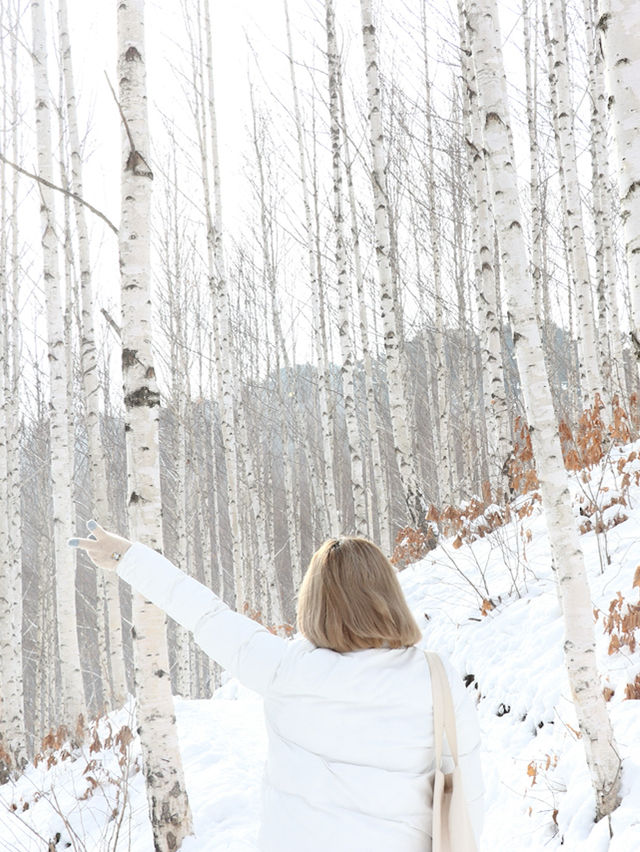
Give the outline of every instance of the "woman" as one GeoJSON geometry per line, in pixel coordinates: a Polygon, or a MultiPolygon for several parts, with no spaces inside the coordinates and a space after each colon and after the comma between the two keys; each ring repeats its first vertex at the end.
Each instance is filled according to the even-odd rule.
{"type": "MultiPolygon", "coordinates": [[[[263,791],[260,849],[264,852],[428,852],[431,847],[431,791],[435,759],[430,672],[423,651],[416,646],[422,635],[410,612],[393,567],[376,545],[363,538],[343,537],[326,541],[313,556],[299,592],[297,615],[300,637],[290,641],[275,635],[256,622],[231,610],[219,597],[150,548],[109,533],[90,520],[91,539],[70,539],[69,545],[83,547],[97,567],[114,570],[135,589],[192,632],[202,649],[245,685],[263,695],[268,744],[263,791]]],[[[479,759],[479,732],[474,705],[459,677],[447,667],[457,718],[459,752],[469,810],[476,838],[481,831],[483,790],[479,759]]]]}

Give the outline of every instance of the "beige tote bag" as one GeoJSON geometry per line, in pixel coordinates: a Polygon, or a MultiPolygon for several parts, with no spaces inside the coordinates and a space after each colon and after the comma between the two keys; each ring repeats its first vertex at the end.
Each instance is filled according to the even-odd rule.
{"type": "Polygon", "coordinates": [[[447,676],[442,662],[437,654],[425,651],[431,674],[433,701],[435,756],[435,768],[433,798],[432,852],[478,852],[465,798],[461,770],[458,763],[457,736],[453,702],[447,676]],[[442,745],[445,732],[454,763],[453,773],[443,773],[442,768],[442,745]]]}

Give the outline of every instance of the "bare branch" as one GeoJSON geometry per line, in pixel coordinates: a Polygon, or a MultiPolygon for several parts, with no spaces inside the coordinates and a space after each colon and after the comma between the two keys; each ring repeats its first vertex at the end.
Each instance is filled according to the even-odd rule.
{"type": "Polygon", "coordinates": [[[117,227],[112,223],[108,217],[99,210],[77,194],[72,191],[59,186],[36,174],[29,172],[20,166],[9,160],[0,152],[0,160],[23,175],[67,196],[82,204],[106,223],[109,228],[117,235],[118,231],[117,227]]]}

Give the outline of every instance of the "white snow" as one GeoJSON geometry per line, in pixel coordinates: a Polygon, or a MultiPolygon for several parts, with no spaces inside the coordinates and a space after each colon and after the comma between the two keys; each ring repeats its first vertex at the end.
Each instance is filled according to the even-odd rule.
{"type": "MultiPolygon", "coordinates": [[[[591,531],[581,537],[589,574],[594,608],[600,610],[596,624],[597,658],[604,685],[616,691],[608,704],[623,764],[622,802],[611,818],[611,840],[607,820],[593,825],[594,800],[563,662],[563,630],[544,522],[538,503],[529,517],[513,519],[508,525],[457,549],[448,541],[399,575],[408,600],[424,633],[424,644],[449,655],[462,675],[474,674],[477,683],[478,709],[483,734],[484,768],[487,797],[482,852],[565,849],[586,852],[636,852],[640,849],[640,701],[624,699],[625,686],[640,672],[640,647],[631,654],[627,646],[609,656],[610,636],[603,631],[604,617],[618,592],[629,602],[638,603],[640,590],[631,587],[640,556],[640,486],[635,483],[635,471],[640,471],[640,458],[617,471],[617,459],[640,449],[639,443],[613,451],[607,464],[595,470],[586,482],[573,477],[575,512],[595,500],[601,508],[623,493],[627,506],[614,505],[602,514],[606,523],[623,514],[629,518],[606,531],[606,547],[612,563],[607,566],[603,536],[591,531]],[[497,605],[485,615],[480,614],[481,600],[472,585],[497,605]],[[629,487],[621,484],[624,471],[631,473],[629,487]]],[[[260,698],[231,679],[208,701],[176,700],[178,728],[196,834],[182,845],[184,852],[257,851],[260,787],[266,744],[260,698]]],[[[101,782],[107,769],[115,777],[123,776],[112,748],[60,762],[51,768],[31,766],[18,782],[0,787],[0,851],[41,852],[57,830],[63,835],[55,850],[64,849],[69,837],[58,812],[65,814],[78,837],[74,848],[100,852],[115,849],[106,843],[116,821],[109,819],[118,784],[104,782],[87,800],[78,800],[89,785],[87,774],[101,782]],[[88,759],[95,759],[106,768],[82,775],[88,759]]],[[[129,796],[117,851],[150,852],[152,845],[139,760],[139,746],[135,739],[131,746],[129,796]]],[[[125,723],[132,726],[130,706],[108,717],[114,732],[125,723]]],[[[104,720],[99,731],[102,742],[107,733],[104,720]]]]}

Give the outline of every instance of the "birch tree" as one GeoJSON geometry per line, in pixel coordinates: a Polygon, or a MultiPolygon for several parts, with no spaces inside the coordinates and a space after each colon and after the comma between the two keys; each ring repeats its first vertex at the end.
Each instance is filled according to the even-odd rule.
{"type": "MultiPolygon", "coordinates": [[[[69,445],[68,372],[58,260],[58,241],[56,230],[53,191],[40,182],[41,239],[45,293],[50,383],[50,402],[49,411],[53,508],[53,521],[58,641],[61,668],[62,718],[76,739],[81,738],[86,712],[77,629],[75,569],[75,551],[66,545],[73,528],[72,475],[72,459],[69,445]]],[[[52,184],[53,172],[50,108],[50,91],[47,69],[47,44],[44,0],[32,0],[31,11],[33,47],[32,53],[35,93],[38,176],[52,184]]]]}
{"type": "Polygon", "coordinates": [[[430,77],[427,32],[426,1],[421,10],[421,24],[424,73],[425,109],[425,130],[426,144],[425,159],[427,202],[428,208],[427,218],[431,244],[432,268],[434,297],[434,329],[436,356],[437,410],[436,439],[437,455],[437,477],[440,501],[440,505],[449,505],[453,503],[452,481],[452,465],[450,455],[449,433],[450,415],[450,389],[447,385],[447,367],[444,330],[444,317],[442,287],[442,274],[440,220],[440,208],[437,192],[435,176],[435,161],[431,91],[432,85],[430,77]]]}
{"type": "Polygon", "coordinates": [[[335,17],[332,0],[325,0],[329,92],[330,128],[333,187],[333,213],[336,247],[335,252],[339,307],[339,325],[338,329],[342,362],[341,369],[349,454],[350,469],[347,473],[351,483],[353,495],[354,534],[362,536],[367,534],[367,517],[364,484],[364,472],[356,404],[354,374],[355,361],[352,340],[350,314],[351,300],[350,296],[351,284],[347,261],[344,228],[343,195],[342,187],[343,179],[341,132],[340,127],[338,78],[340,58],[338,52],[335,25],[335,17]]]}
{"type": "Polygon", "coordinates": [[[220,384],[227,427],[227,441],[235,445],[236,460],[244,471],[243,481],[247,484],[259,549],[259,558],[254,561],[254,570],[260,574],[259,580],[268,595],[263,602],[268,617],[278,624],[283,624],[282,604],[273,555],[267,544],[264,510],[258,490],[256,458],[248,439],[246,415],[238,389],[235,365],[233,361],[233,345],[231,332],[229,283],[226,266],[223,241],[222,196],[213,71],[211,24],[208,0],[205,4],[205,20],[207,47],[207,101],[213,182],[213,211],[207,211],[207,230],[210,249],[210,282],[214,285],[213,293],[219,342],[219,354],[220,384]],[[234,420],[235,408],[235,429],[232,435],[228,434],[228,430],[234,420]]]}
{"type": "Polygon", "coordinates": [[[284,6],[287,35],[289,67],[293,101],[300,187],[303,200],[305,244],[308,267],[308,276],[312,299],[314,320],[313,325],[313,336],[319,380],[319,391],[322,438],[321,463],[326,521],[326,534],[339,531],[339,520],[335,489],[335,480],[333,458],[333,419],[329,401],[329,380],[326,359],[326,336],[321,284],[318,273],[318,260],[315,248],[314,228],[308,178],[302,119],[296,75],[288,11],[288,4],[285,0],[284,6]]]}
{"type": "Polygon", "coordinates": [[[640,90],[638,83],[640,76],[640,41],[638,37],[640,26],[640,5],[634,0],[600,0],[598,29],[605,58],[607,87],[609,94],[608,102],[618,157],[618,178],[620,211],[624,229],[625,251],[628,268],[632,310],[632,335],[636,358],[640,361],[640,90]]]}
{"type": "MultiPolygon", "coordinates": [[[[122,362],[126,419],[128,510],[131,537],[158,550],[162,550],[162,518],[158,450],[159,391],[157,387],[152,348],[150,277],[150,206],[153,174],[149,164],[149,137],[146,88],[146,53],[144,41],[144,0],[122,0],[117,8],[119,104],[123,127],[119,248],[122,316],[122,362]]],[[[147,795],[155,849],[159,852],[174,852],[193,829],[177,736],[170,678],[164,613],[136,593],[133,604],[135,678],[137,699],[137,729],[141,739],[147,795]]]]}
{"type": "MultiPolygon", "coordinates": [[[[5,164],[0,162],[0,518],[0,658],[2,662],[0,669],[0,784],[21,771],[26,762],[24,695],[22,662],[23,608],[19,435],[19,332],[17,311],[19,258],[18,253],[18,173],[14,171],[10,183],[5,164]]],[[[17,32],[11,27],[9,63],[4,51],[0,51],[3,75],[7,85],[3,90],[2,117],[2,139],[11,139],[13,158],[17,162],[18,107],[17,98],[17,32]]]]}
{"type": "Polygon", "coordinates": [[[568,484],[544,361],[532,290],[532,284],[517,186],[497,5],[496,0],[469,0],[467,21],[478,83],[478,97],[493,205],[497,224],[503,273],[514,340],[546,522],[561,597],[565,634],[565,661],[596,800],[596,820],[608,815],[617,806],[620,780],[620,763],[595,661],[595,640],[591,599],[582,552],[572,512],[568,484]]]}
{"type": "Polygon", "coordinates": [[[563,195],[566,200],[566,212],[570,253],[576,280],[576,302],[578,317],[578,349],[580,356],[580,377],[583,407],[590,407],[595,404],[597,395],[603,403],[609,397],[603,385],[597,347],[592,291],[583,217],[583,211],[578,173],[573,110],[569,72],[565,23],[566,15],[564,0],[549,0],[550,84],[555,90],[557,111],[554,117],[554,130],[557,136],[557,150],[562,169],[559,177],[564,183],[563,195]]]}
{"type": "MultiPolygon", "coordinates": [[[[375,497],[376,519],[379,532],[379,543],[384,553],[390,556],[392,552],[390,500],[386,472],[383,466],[382,426],[376,399],[372,354],[362,258],[360,232],[357,203],[354,185],[352,160],[347,125],[341,73],[338,77],[341,119],[344,136],[344,159],[350,215],[350,225],[357,296],[359,336],[364,374],[366,401],[366,419],[364,425],[365,434],[370,436],[371,460],[371,475],[375,497]]],[[[373,512],[373,501],[370,497],[369,504],[371,518],[370,525],[373,534],[374,525],[373,512]]]]}
{"type": "MultiPolygon", "coordinates": [[[[61,58],[64,81],[70,150],[70,189],[75,194],[74,210],[77,233],[78,258],[80,270],[81,319],[81,340],[80,351],[89,457],[89,471],[94,514],[107,529],[112,526],[107,486],[108,482],[104,445],[101,437],[99,400],[100,394],[94,322],[94,292],[88,230],[85,207],[78,199],[84,198],[82,156],[77,115],[74,78],[66,0],[59,0],[58,20],[61,58]]],[[[122,639],[122,630],[118,580],[115,574],[98,575],[98,629],[107,635],[109,654],[109,682],[103,685],[110,695],[112,706],[120,706],[126,698],[127,690],[122,639]],[[107,622],[105,626],[103,616],[106,602],[107,622]]]]}
{"type": "MultiPolygon", "coordinates": [[[[609,162],[608,129],[608,117],[604,79],[604,61],[596,28],[596,0],[584,0],[585,30],[591,101],[590,134],[590,146],[592,161],[592,182],[594,201],[594,224],[596,232],[596,251],[599,327],[607,330],[607,334],[601,334],[609,360],[609,369],[612,391],[616,391],[626,400],[627,394],[621,332],[617,299],[617,276],[614,237],[614,209],[609,162]]],[[[607,377],[603,371],[603,379],[607,384],[607,377]]]]}
{"type": "Polygon", "coordinates": [[[472,207],[475,237],[474,251],[478,309],[480,324],[481,352],[484,398],[484,410],[488,443],[488,458],[490,483],[496,499],[503,502],[508,495],[505,467],[511,450],[509,418],[504,380],[502,349],[502,319],[498,305],[498,284],[494,262],[494,237],[493,218],[478,106],[477,82],[462,11],[462,1],[458,5],[462,49],[463,99],[463,113],[467,153],[470,163],[472,180],[472,207]]]}
{"type": "Polygon", "coordinates": [[[375,250],[380,291],[380,307],[384,331],[385,361],[387,373],[395,456],[411,521],[417,528],[425,523],[426,504],[416,473],[408,422],[408,408],[405,391],[405,365],[401,356],[396,318],[396,307],[393,296],[393,281],[390,260],[391,247],[388,202],[386,186],[384,138],[381,108],[381,97],[375,29],[372,17],[371,0],[361,0],[361,18],[366,74],[368,117],[371,151],[371,180],[374,200],[375,226],[375,250]]]}

